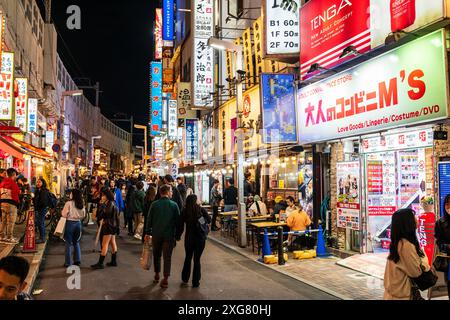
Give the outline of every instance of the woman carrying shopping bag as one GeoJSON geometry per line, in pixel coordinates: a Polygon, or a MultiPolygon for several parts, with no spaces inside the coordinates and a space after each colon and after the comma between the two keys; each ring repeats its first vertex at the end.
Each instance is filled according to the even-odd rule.
{"type": "Polygon", "coordinates": [[[69,198],[70,200],[66,202],[61,214],[62,217],[66,219],[66,222],[64,236],[66,250],[65,251],[65,262],[64,267],[72,266],[72,246],[74,249],[74,265],[80,266],[81,262],[81,250],[79,241],[80,241],[82,233],[82,221],[84,218],[86,213],[81,191],[78,189],[74,189],[70,191],[69,198]]]}

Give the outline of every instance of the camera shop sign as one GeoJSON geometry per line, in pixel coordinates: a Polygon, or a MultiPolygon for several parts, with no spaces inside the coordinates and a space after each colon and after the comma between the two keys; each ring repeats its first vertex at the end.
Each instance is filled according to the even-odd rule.
{"type": "Polygon", "coordinates": [[[447,70],[445,40],[443,31],[439,30],[355,67],[319,82],[301,89],[298,94],[300,139],[301,143],[307,143],[323,141],[375,132],[389,128],[433,121],[448,117],[448,91],[446,75],[447,70]]]}

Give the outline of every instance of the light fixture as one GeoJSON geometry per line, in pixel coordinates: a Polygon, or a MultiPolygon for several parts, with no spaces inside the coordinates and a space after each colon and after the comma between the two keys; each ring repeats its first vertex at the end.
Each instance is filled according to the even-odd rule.
{"type": "Polygon", "coordinates": [[[222,169],[222,174],[226,175],[225,174],[227,173],[226,169],[222,169]]]}
{"type": "Polygon", "coordinates": [[[228,173],[231,174],[233,173],[233,170],[229,169],[231,170],[228,170],[228,173]]]}
{"type": "Polygon", "coordinates": [[[361,51],[360,53],[353,45],[350,45],[345,48],[339,57],[341,59],[345,57],[347,57],[351,55],[361,55],[361,51]]]}
{"type": "Polygon", "coordinates": [[[292,161],[296,161],[297,159],[297,157],[293,156],[291,158],[292,161]]]}
{"type": "Polygon", "coordinates": [[[258,159],[254,159],[253,162],[254,165],[257,165],[258,163],[258,159]]]}
{"type": "Polygon", "coordinates": [[[268,166],[269,165],[273,162],[269,159],[267,161],[268,166]]]}
{"type": "Polygon", "coordinates": [[[281,163],[281,167],[284,168],[286,168],[286,163],[281,163]]]}

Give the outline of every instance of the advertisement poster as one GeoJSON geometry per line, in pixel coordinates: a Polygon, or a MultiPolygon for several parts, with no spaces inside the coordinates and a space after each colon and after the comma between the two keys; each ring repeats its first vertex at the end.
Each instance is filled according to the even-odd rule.
{"type": "Polygon", "coordinates": [[[301,0],[290,1],[289,5],[284,5],[284,1],[278,0],[265,0],[264,10],[265,24],[264,22],[266,40],[265,51],[265,57],[272,56],[298,56],[300,49],[299,26],[299,9],[301,4],[301,0]]]}
{"type": "Polygon", "coordinates": [[[199,132],[198,119],[186,119],[185,126],[186,124],[186,161],[194,161],[198,159],[199,153],[199,132]]]}
{"type": "Polygon", "coordinates": [[[14,98],[13,93],[14,88],[13,87],[14,63],[14,53],[6,52],[2,52],[1,57],[2,61],[1,65],[0,82],[0,120],[13,120],[13,102],[14,98]]]}
{"type": "Polygon", "coordinates": [[[182,118],[186,118],[187,112],[190,109],[191,105],[191,84],[187,82],[180,82],[177,84],[178,92],[178,118],[180,119],[182,118]]]}
{"type": "Polygon", "coordinates": [[[345,71],[301,89],[298,94],[299,118],[298,122],[300,143],[304,144],[329,140],[379,131],[389,128],[433,121],[446,118],[448,113],[448,91],[441,88],[447,88],[446,52],[443,31],[439,30],[345,71]]]}
{"type": "Polygon", "coordinates": [[[360,186],[360,166],[359,162],[341,162],[337,164],[337,169],[336,173],[338,182],[337,187],[337,227],[344,228],[355,230],[360,230],[360,211],[361,207],[360,186]]]}
{"type": "Polygon", "coordinates": [[[162,128],[162,62],[152,62],[151,65],[151,135],[156,136],[161,132],[162,128]]]}
{"type": "Polygon", "coordinates": [[[36,99],[29,98],[28,101],[28,132],[36,132],[37,128],[37,120],[38,104],[38,100],[36,99]]]}
{"type": "Polygon", "coordinates": [[[174,0],[163,0],[163,10],[162,8],[163,17],[162,22],[163,20],[163,36],[163,40],[168,41],[173,41],[174,39],[174,6],[174,0]]]}
{"type": "Polygon", "coordinates": [[[27,120],[28,88],[28,79],[24,78],[16,78],[15,82],[16,80],[18,90],[18,94],[15,98],[15,127],[18,127],[22,132],[26,132],[27,128],[27,120]]]}
{"type": "Polygon", "coordinates": [[[297,143],[297,129],[295,95],[295,78],[293,74],[261,74],[262,99],[263,127],[264,128],[263,143],[297,143]],[[272,137],[278,137],[278,140],[273,140],[272,137]],[[273,136],[273,130],[275,133],[273,136]]]}
{"type": "Polygon", "coordinates": [[[157,8],[156,10],[155,8],[155,26],[154,30],[155,44],[155,60],[159,60],[162,59],[162,49],[163,45],[162,32],[163,25],[162,24],[162,10],[161,8],[157,8]]]}
{"type": "Polygon", "coordinates": [[[427,1],[417,0],[357,0],[311,0],[300,9],[300,29],[301,45],[300,58],[302,80],[306,76],[308,71],[314,63],[318,63],[321,67],[331,68],[348,60],[350,56],[341,56],[345,49],[351,46],[360,53],[364,53],[380,46],[384,46],[386,40],[392,33],[400,30],[410,32],[442,19],[444,15],[444,0],[431,0],[427,1]]]}

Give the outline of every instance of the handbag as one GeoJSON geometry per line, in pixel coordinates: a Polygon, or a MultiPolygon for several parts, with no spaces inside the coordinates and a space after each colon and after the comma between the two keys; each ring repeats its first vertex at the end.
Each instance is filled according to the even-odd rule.
{"type": "Polygon", "coordinates": [[[54,234],[56,237],[60,237],[62,239],[64,235],[66,223],[67,218],[61,217],[60,218],[58,222],[58,223],[54,232],[54,234]]]}
{"type": "Polygon", "coordinates": [[[143,247],[142,253],[140,259],[140,264],[143,270],[150,270],[151,266],[152,258],[152,247],[151,240],[144,242],[143,247]]]}
{"type": "Polygon", "coordinates": [[[448,259],[450,259],[450,257],[449,256],[441,255],[437,255],[434,260],[433,265],[436,271],[445,272],[449,271],[448,270],[448,259]]]}
{"type": "Polygon", "coordinates": [[[412,282],[422,291],[426,290],[434,286],[436,283],[438,279],[436,272],[432,266],[429,271],[423,271],[423,266],[421,265],[422,270],[422,274],[418,277],[414,278],[411,278],[412,282]]]}

